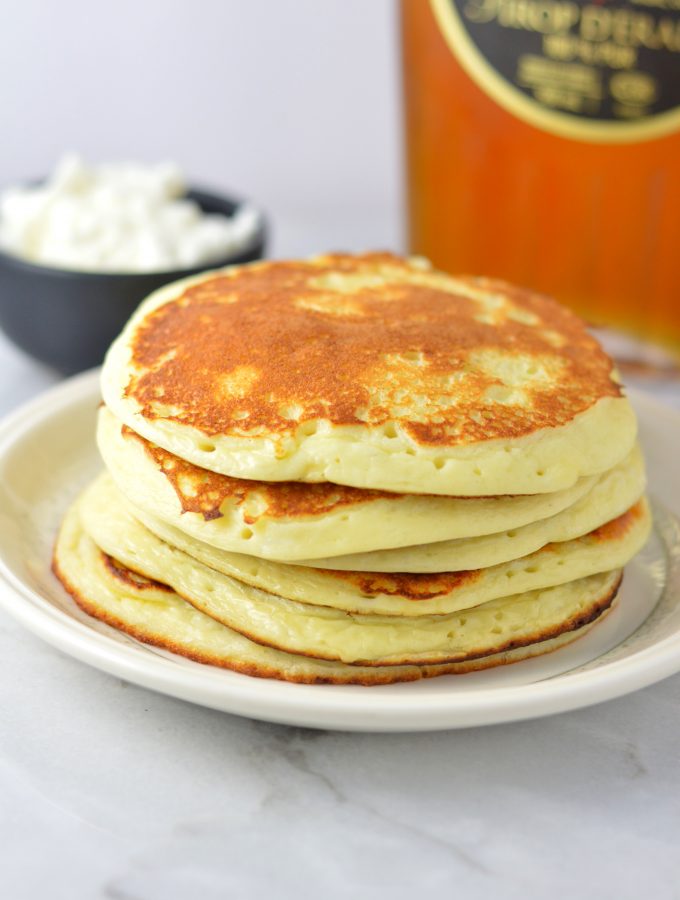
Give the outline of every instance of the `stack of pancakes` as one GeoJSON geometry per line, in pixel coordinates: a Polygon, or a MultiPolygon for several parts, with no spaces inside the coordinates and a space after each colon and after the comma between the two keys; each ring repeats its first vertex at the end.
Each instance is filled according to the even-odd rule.
{"type": "Polygon", "coordinates": [[[191,658],[238,671],[294,681],[376,684],[484,668],[552,651],[585,633],[613,607],[625,565],[647,539],[650,523],[635,417],[602,350],[575,315],[544,297],[488,279],[448,277],[418,260],[372,254],[325,256],[302,262],[267,262],[215,272],[164,288],[144,302],[110,350],[103,371],[98,441],[107,472],[85,491],[66,516],[55,549],[55,572],[84,610],[133,636],[191,658]]]}

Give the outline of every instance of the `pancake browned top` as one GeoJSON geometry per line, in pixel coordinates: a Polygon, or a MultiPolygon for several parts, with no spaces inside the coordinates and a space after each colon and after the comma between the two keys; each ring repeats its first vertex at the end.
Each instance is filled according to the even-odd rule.
{"type": "Polygon", "coordinates": [[[621,391],[611,375],[612,363],[576,316],[547,297],[481,277],[451,278],[388,254],[336,255],[299,262],[269,262],[227,271],[185,289],[181,295],[149,312],[132,337],[132,372],[125,391],[147,419],[165,419],[193,426],[205,434],[272,438],[316,428],[318,420],[335,425],[400,426],[415,442],[428,445],[468,444],[495,438],[516,439],[542,428],[564,425],[603,397],[618,397],[621,391]]]}

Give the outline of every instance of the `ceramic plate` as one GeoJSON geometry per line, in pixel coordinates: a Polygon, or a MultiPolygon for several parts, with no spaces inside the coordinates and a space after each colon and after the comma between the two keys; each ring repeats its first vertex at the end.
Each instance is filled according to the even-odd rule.
{"type": "Polygon", "coordinates": [[[254,718],[311,727],[373,731],[407,731],[455,728],[536,717],[593,704],[639,689],[680,670],[680,474],[677,458],[680,415],[640,393],[634,395],[648,467],[655,514],[655,531],[643,552],[628,566],[618,607],[588,635],[566,648],[541,658],[483,672],[381,687],[298,685],[253,678],[189,661],[141,644],[81,613],[50,572],[50,552],[59,520],[69,502],[101,466],[94,444],[95,415],[99,399],[97,371],[64,382],[5,419],[0,426],[0,604],[35,634],[77,659],[134,683],[195,703],[254,718]]]}

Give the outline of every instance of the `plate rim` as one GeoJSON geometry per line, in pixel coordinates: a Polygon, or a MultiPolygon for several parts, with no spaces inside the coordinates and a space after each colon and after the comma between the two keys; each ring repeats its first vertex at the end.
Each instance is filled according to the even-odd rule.
{"type": "MultiPolygon", "coordinates": [[[[232,671],[230,679],[219,682],[219,669],[186,667],[147,649],[139,642],[121,642],[78,621],[28,585],[9,569],[0,548],[0,607],[30,631],[58,650],[98,669],[166,695],[241,716],[305,727],[373,732],[436,731],[525,720],[590,706],[641,689],[680,671],[680,630],[626,657],[586,671],[566,672],[528,684],[498,685],[457,693],[442,692],[401,695],[372,689],[357,703],[356,685],[349,694],[347,686],[302,685],[250,677],[232,671]]],[[[0,462],[13,446],[47,419],[59,414],[91,395],[95,401],[99,391],[99,369],[93,369],[56,384],[0,419],[0,462]]],[[[680,431],[680,413],[641,390],[626,389],[633,403],[647,409],[680,431]]]]}

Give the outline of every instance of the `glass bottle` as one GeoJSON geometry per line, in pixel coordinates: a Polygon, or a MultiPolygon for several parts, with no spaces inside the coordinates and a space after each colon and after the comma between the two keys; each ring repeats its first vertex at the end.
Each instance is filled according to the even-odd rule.
{"type": "Polygon", "coordinates": [[[444,270],[496,276],[548,293],[567,303],[595,325],[612,326],[642,342],[663,347],[680,359],[680,0],[400,0],[407,156],[410,251],[427,256],[444,270]]]}

